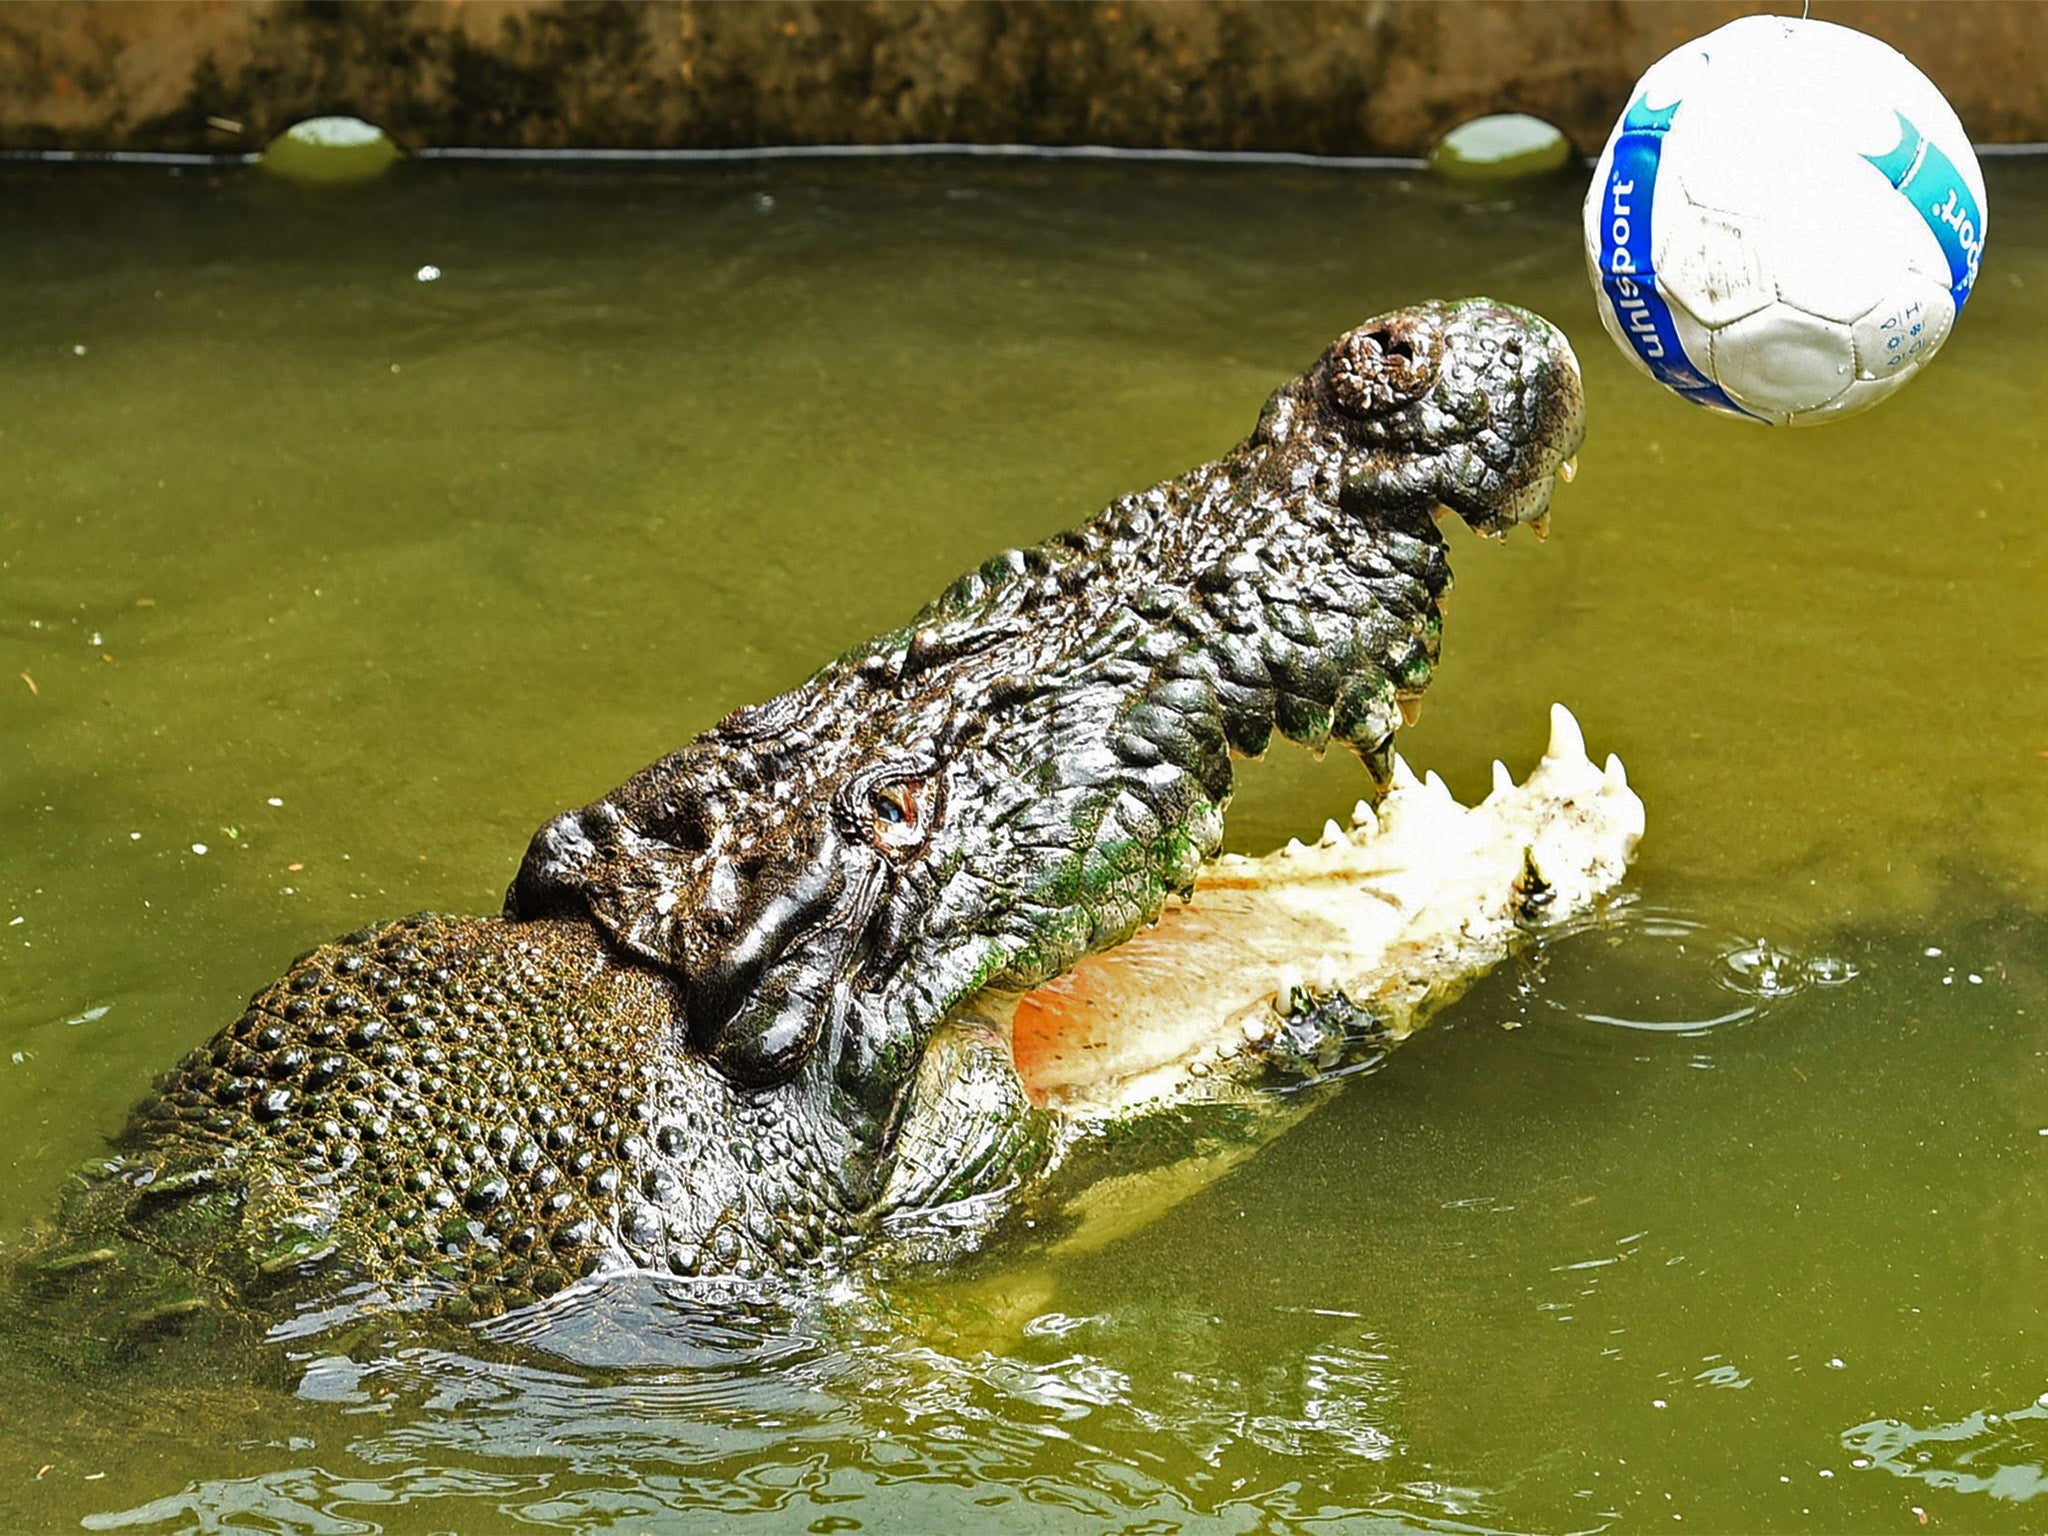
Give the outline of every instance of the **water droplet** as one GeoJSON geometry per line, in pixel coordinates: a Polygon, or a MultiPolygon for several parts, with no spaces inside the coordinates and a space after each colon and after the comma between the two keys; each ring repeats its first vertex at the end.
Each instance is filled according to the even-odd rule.
{"type": "Polygon", "coordinates": [[[196,842],[191,845],[191,851],[196,855],[205,855],[208,851],[207,844],[196,842]]]}
{"type": "Polygon", "coordinates": [[[1840,986],[1856,978],[1860,973],[1860,968],[1853,962],[1832,956],[1821,955],[1810,958],[1805,962],[1805,971],[1808,979],[1815,984],[1823,986],[1840,986]]]}
{"type": "Polygon", "coordinates": [[[443,273],[437,265],[427,264],[419,267],[415,275],[418,282],[425,283],[430,283],[438,280],[443,273]]]}
{"type": "Polygon", "coordinates": [[[1723,984],[1737,992],[1768,999],[1782,998],[1796,993],[1803,984],[1801,973],[1805,969],[1795,958],[1775,948],[1766,940],[1760,939],[1724,952],[1719,958],[1724,971],[1723,984]]]}

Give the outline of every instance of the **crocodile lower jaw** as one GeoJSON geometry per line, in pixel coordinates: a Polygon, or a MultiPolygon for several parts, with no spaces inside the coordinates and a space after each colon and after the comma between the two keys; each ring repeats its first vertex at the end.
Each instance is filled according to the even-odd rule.
{"type": "Polygon", "coordinates": [[[1392,786],[1376,809],[1360,802],[1348,829],[1330,821],[1313,847],[1296,842],[1260,858],[1226,854],[1206,867],[1189,902],[1169,908],[1155,926],[1013,1002],[1008,1022],[1017,1069],[1033,1102],[1073,1119],[1118,1116],[1164,1100],[1209,1094],[1266,1077],[1294,1013],[1340,994],[1389,1042],[1404,1037],[1532,934],[1585,914],[1619,884],[1644,828],[1644,808],[1614,755],[1599,767],[1587,756],[1579,725],[1562,705],[1554,705],[1550,747],[1519,786],[1497,761],[1493,791],[1477,805],[1461,806],[1434,772],[1421,780],[1398,758],[1392,786]]]}

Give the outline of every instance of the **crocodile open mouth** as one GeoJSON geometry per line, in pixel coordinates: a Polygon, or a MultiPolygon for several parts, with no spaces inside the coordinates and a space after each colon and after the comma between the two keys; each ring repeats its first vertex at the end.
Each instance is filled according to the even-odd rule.
{"type": "Polygon", "coordinates": [[[1014,1001],[1008,1016],[1014,1061],[1031,1100],[1072,1117],[1113,1115],[1188,1092],[1190,1078],[1242,1079],[1276,1057],[1305,1072],[1339,1064],[1327,1041],[1300,1034],[1291,1021],[1336,1003],[1389,1043],[1406,1035],[1529,936],[1586,914],[1619,883],[1644,828],[1644,809],[1616,756],[1594,764],[1573,716],[1561,704],[1552,708],[1550,747],[1521,784],[1497,761],[1491,794],[1462,806],[1434,772],[1420,779],[1397,757],[1392,787],[1376,807],[1359,802],[1347,828],[1330,821],[1313,844],[1294,841],[1263,858],[1226,854],[1206,865],[1188,902],[1169,906],[1156,925],[1014,1001]]]}

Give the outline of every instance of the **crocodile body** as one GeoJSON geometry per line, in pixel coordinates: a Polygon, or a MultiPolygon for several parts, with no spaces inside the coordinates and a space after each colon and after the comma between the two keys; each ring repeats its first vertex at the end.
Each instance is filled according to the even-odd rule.
{"type": "MultiPolygon", "coordinates": [[[[1269,401],[1253,434],[1224,457],[1113,505],[1071,533],[990,559],[900,628],[854,649],[787,694],[737,712],[601,799],[540,829],[497,918],[413,917],[316,948],[157,1084],[108,1160],[82,1173],[24,1263],[46,1306],[118,1306],[151,1324],[220,1307],[339,1291],[487,1316],[620,1267],[737,1284],[830,1271],[850,1252],[937,1213],[986,1232],[1073,1152],[1086,1099],[1019,1066],[1020,1019],[1043,1000],[1158,922],[1169,900],[1213,882],[1235,763],[1282,735],[1316,750],[1339,740],[1400,798],[1393,738],[1436,665],[1449,566],[1435,518],[1447,507],[1487,534],[1540,519],[1582,432],[1577,368],[1556,329],[1512,307],[1476,300],[1396,311],[1349,332],[1269,401]]],[[[1594,854],[1564,843],[1535,870],[1536,833],[1504,818],[1505,864],[1429,909],[1484,945],[1391,938],[1356,965],[1385,971],[1277,987],[1265,1036],[1232,1012],[1233,1046],[1165,1061],[1143,1102],[1217,1098],[1217,1084],[1324,1071],[1398,1034],[1506,950],[1516,923],[1563,883],[1581,907],[1615,878],[1633,840],[1624,806],[1594,854]]],[[[1601,793],[1594,778],[1545,788],[1544,814],[1575,815],[1601,793]]],[[[1399,858],[1427,864],[1441,840],[1409,838],[1399,858]]],[[[1369,858],[1341,878],[1370,883],[1369,858]]]]}

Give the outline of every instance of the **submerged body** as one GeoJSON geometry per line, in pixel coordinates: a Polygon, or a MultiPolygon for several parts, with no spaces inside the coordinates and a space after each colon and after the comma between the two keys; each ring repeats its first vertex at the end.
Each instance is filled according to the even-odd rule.
{"type": "Polygon", "coordinates": [[[343,1291],[491,1314],[616,1267],[738,1282],[812,1272],[884,1237],[985,1232],[1103,1124],[1336,1069],[1382,1049],[1544,919],[1583,908],[1619,876],[1642,816],[1616,765],[1604,774],[1562,743],[1530,782],[1465,813],[1396,770],[1391,741],[1435,664],[1449,566],[1433,516],[1447,506],[1487,533],[1539,518],[1581,432],[1577,369],[1554,327],[1507,306],[1474,301],[1399,311],[1349,333],[1270,401],[1253,436],[1222,459],[1112,506],[1084,527],[971,572],[904,628],[857,648],[790,693],[736,714],[612,793],[537,833],[500,919],[414,918],[318,948],[156,1086],[109,1161],[81,1175],[24,1272],[46,1309],[120,1314],[131,1329],[245,1304],[343,1291]],[[1389,801],[1314,851],[1215,863],[1236,756],[1263,752],[1275,731],[1318,750],[1334,737],[1358,752],[1389,801]],[[1188,962],[1177,990],[1156,978],[1178,935],[1188,962]]]}

